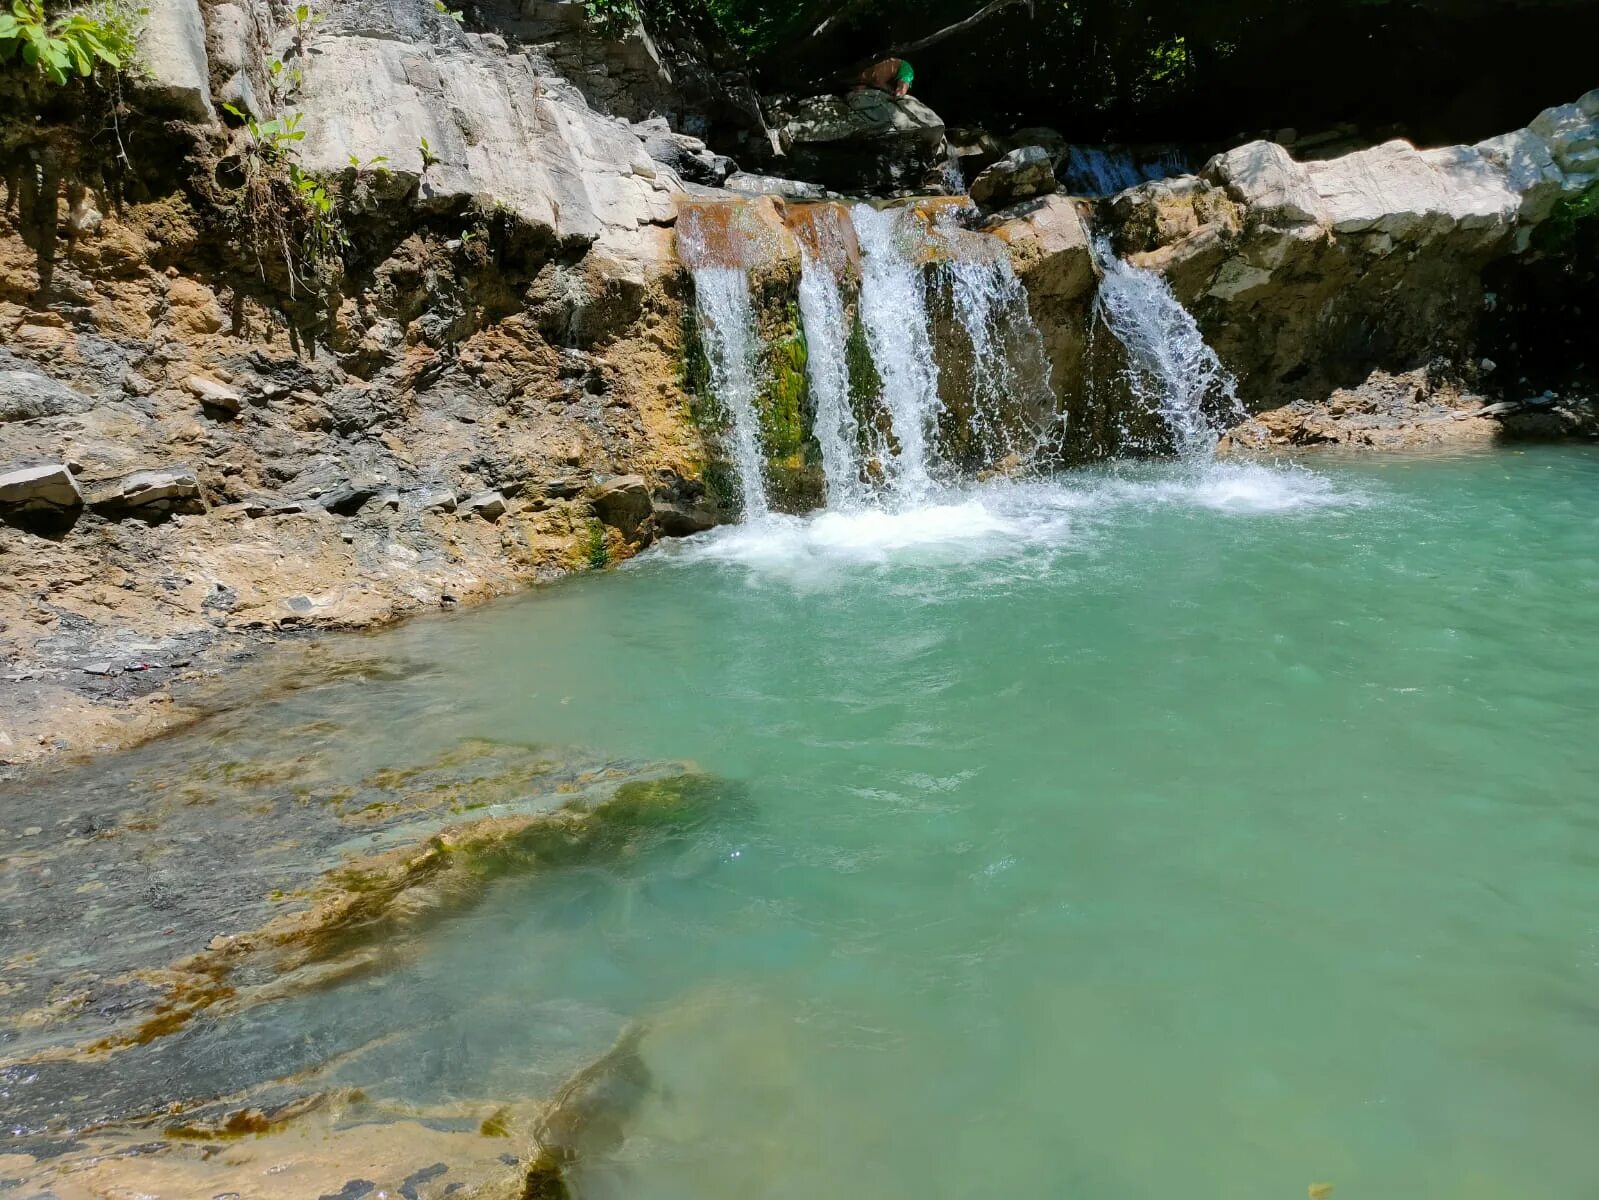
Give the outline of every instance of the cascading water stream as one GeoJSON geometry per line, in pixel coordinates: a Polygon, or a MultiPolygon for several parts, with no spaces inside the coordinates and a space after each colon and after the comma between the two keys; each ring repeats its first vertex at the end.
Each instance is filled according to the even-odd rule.
{"type": "Polygon", "coordinates": [[[1129,365],[1126,379],[1136,399],[1165,423],[1179,456],[1192,459],[1211,453],[1223,429],[1246,417],[1236,394],[1236,382],[1203,338],[1194,319],[1160,276],[1132,265],[1115,255],[1106,238],[1094,239],[1094,256],[1103,274],[1094,306],[1101,318],[1126,349],[1129,365]]]}
{"type": "Polygon", "coordinates": [[[739,477],[744,520],[760,519],[768,514],[759,421],[755,406],[757,387],[757,338],[747,271],[738,267],[700,267],[693,270],[696,306],[711,377],[712,394],[726,407],[731,423],[730,448],[739,477]]]}
{"type": "Polygon", "coordinates": [[[931,488],[930,453],[939,412],[938,369],[934,356],[923,279],[919,268],[906,253],[903,244],[911,235],[901,209],[878,210],[860,203],[852,209],[852,221],[862,249],[863,271],[860,301],[861,317],[872,358],[882,384],[882,398],[898,448],[895,454],[882,444],[877,447],[891,489],[910,502],[924,498],[931,488]]]}
{"type": "Polygon", "coordinates": [[[850,383],[846,348],[848,337],[845,308],[838,280],[827,264],[802,251],[802,271],[798,301],[806,339],[808,380],[814,407],[814,434],[821,452],[829,508],[843,509],[857,508],[864,496],[858,450],[859,428],[850,403],[850,383]]]}
{"type": "Polygon", "coordinates": [[[970,412],[968,420],[989,464],[1008,458],[1029,458],[1038,450],[1053,407],[1049,364],[1041,334],[1031,316],[1026,291],[1006,254],[997,249],[984,257],[952,258],[942,265],[954,314],[971,343],[970,412]]]}

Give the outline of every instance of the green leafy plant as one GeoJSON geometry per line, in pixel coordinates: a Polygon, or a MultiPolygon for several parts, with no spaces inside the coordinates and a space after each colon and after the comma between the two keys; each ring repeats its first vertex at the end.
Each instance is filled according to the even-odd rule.
{"type": "Polygon", "coordinates": [[[633,0],[584,0],[584,6],[589,21],[605,36],[618,36],[626,32],[638,20],[638,10],[633,0]]]}
{"type": "Polygon", "coordinates": [[[441,161],[439,157],[432,152],[428,139],[424,135],[419,142],[419,147],[424,171],[441,161]]]}
{"type": "Polygon", "coordinates": [[[592,569],[602,569],[609,564],[609,552],[604,525],[596,520],[591,520],[587,527],[584,551],[584,556],[587,566],[592,569]]]}
{"type": "Polygon", "coordinates": [[[299,67],[287,65],[280,59],[273,59],[267,65],[271,88],[276,99],[281,102],[303,84],[303,73],[299,67]]]}
{"type": "Polygon", "coordinates": [[[36,70],[57,85],[65,85],[73,76],[88,78],[101,64],[119,72],[132,57],[135,45],[131,14],[107,4],[94,9],[72,9],[53,19],[47,17],[42,0],[14,0],[9,12],[0,11],[0,64],[17,60],[36,70]]]}
{"type": "Polygon", "coordinates": [[[297,144],[306,137],[302,113],[292,112],[261,122],[233,104],[224,104],[224,110],[240,121],[249,139],[238,157],[239,197],[236,206],[237,217],[265,275],[262,242],[276,245],[287,273],[290,295],[320,274],[346,243],[334,196],[323,182],[303,170],[295,159],[297,144]]]}
{"type": "Polygon", "coordinates": [[[443,0],[434,0],[433,6],[436,11],[448,17],[458,24],[464,23],[464,14],[462,10],[451,10],[443,0]]]}
{"type": "Polygon", "coordinates": [[[295,42],[303,42],[312,27],[323,19],[324,14],[315,11],[308,4],[301,4],[294,8],[293,17],[295,25],[295,42]]]}

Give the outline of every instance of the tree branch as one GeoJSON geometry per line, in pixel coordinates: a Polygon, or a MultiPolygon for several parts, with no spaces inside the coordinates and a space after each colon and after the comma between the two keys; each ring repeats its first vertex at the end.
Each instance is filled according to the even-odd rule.
{"type": "Polygon", "coordinates": [[[888,53],[896,56],[919,51],[973,27],[989,17],[1007,8],[1025,3],[1032,14],[1033,0],[990,0],[983,7],[965,18],[917,40],[892,46],[888,53]]]}
{"type": "Polygon", "coordinates": [[[844,4],[840,5],[832,12],[823,18],[801,41],[800,46],[820,39],[842,22],[852,16],[867,4],[868,0],[847,0],[844,4]]]}

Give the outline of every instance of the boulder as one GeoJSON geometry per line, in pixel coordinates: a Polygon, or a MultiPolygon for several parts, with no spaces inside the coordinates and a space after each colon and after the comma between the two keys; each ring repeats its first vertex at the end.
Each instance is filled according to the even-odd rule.
{"type": "Polygon", "coordinates": [[[753,196],[761,195],[800,200],[819,200],[828,198],[835,194],[819,184],[773,176],[739,171],[732,174],[723,182],[726,190],[753,196]]]}
{"type": "Polygon", "coordinates": [[[210,71],[206,43],[206,29],[198,0],[149,0],[143,8],[142,26],[138,36],[138,59],[142,70],[133,76],[137,90],[147,102],[190,121],[212,123],[217,119],[210,92],[210,71]]]}
{"type": "Polygon", "coordinates": [[[946,160],[943,120],[915,97],[894,98],[873,88],[842,95],[811,96],[798,101],[776,130],[786,157],[786,172],[845,194],[892,194],[921,190],[941,176],[946,160]]]}
{"type": "Polygon", "coordinates": [[[974,176],[1008,151],[1012,147],[990,132],[979,127],[946,128],[946,142],[948,155],[968,177],[974,176]]]}
{"type": "Polygon", "coordinates": [[[1007,140],[1007,149],[1020,149],[1028,147],[1040,147],[1048,154],[1052,167],[1058,172],[1064,169],[1070,156],[1071,145],[1064,135],[1051,127],[1027,127],[1013,132],[1007,140]]]}
{"type": "Polygon", "coordinates": [[[460,504],[457,511],[463,514],[477,515],[491,522],[497,521],[507,510],[506,500],[503,494],[495,489],[475,494],[460,504]]]}
{"type": "Polygon", "coordinates": [[[632,537],[644,521],[651,515],[652,507],[649,491],[644,479],[636,474],[611,479],[599,485],[592,491],[590,499],[596,514],[602,523],[617,529],[627,536],[632,537]]]}
{"type": "Polygon", "coordinates": [[[1061,195],[1047,195],[996,214],[982,227],[1006,243],[1017,275],[1022,279],[1035,305],[1072,304],[1092,296],[1095,278],[1089,228],[1074,203],[1061,195]]]}
{"type": "Polygon", "coordinates": [[[972,201],[983,211],[992,211],[1009,206],[1023,200],[1055,192],[1058,187],[1050,154],[1042,147],[1034,145],[1021,147],[1008,153],[983,170],[970,184],[969,190],[972,201]]]}
{"type": "Polygon", "coordinates": [[[1265,219],[1278,224],[1293,225],[1317,221],[1320,209],[1319,197],[1306,168],[1293,160],[1283,146],[1264,141],[1256,141],[1215,156],[1201,169],[1202,178],[1225,189],[1234,201],[1245,205],[1265,219]]]}
{"type": "Polygon", "coordinates": [[[678,537],[687,536],[713,528],[716,523],[715,512],[705,503],[690,503],[679,501],[657,501],[651,507],[657,530],[665,536],[678,537]]]}
{"type": "Polygon", "coordinates": [[[1586,95],[1581,101],[1544,110],[1528,127],[1546,142],[1555,161],[1566,174],[1584,176],[1599,174],[1599,119],[1585,109],[1588,99],[1586,95]]]}
{"type": "Polygon", "coordinates": [[[155,516],[176,513],[197,513],[206,511],[205,501],[196,473],[189,467],[139,471],[115,479],[98,481],[92,485],[87,503],[97,511],[111,515],[155,516]]]}
{"type": "Polygon", "coordinates": [[[711,152],[701,139],[671,131],[664,118],[653,118],[634,126],[646,152],[653,161],[672,171],[682,180],[707,186],[719,186],[738,169],[731,158],[711,152]]]}
{"type": "Polygon", "coordinates": [[[1537,223],[1548,216],[1562,195],[1564,184],[1564,173],[1554,160],[1547,142],[1531,130],[1524,128],[1477,143],[1475,148],[1485,160],[1503,172],[1507,186],[1520,197],[1517,215],[1523,224],[1537,223]]]}
{"type": "Polygon", "coordinates": [[[0,513],[11,515],[66,512],[83,506],[83,496],[71,472],[64,464],[14,468],[0,473],[0,513]]]}
{"type": "Polygon", "coordinates": [[[1379,370],[1404,372],[1440,356],[1466,370],[1478,359],[1472,347],[1484,317],[1484,269],[1530,247],[1532,231],[1566,198],[1599,182],[1599,120],[1587,110],[1599,104],[1585,99],[1541,112],[1528,127],[1472,145],[1420,150],[1402,139],[1315,162],[1298,162],[1280,145],[1258,140],[1212,158],[1198,176],[1174,179],[1123,191],[1108,206],[1117,249],[1136,265],[1163,274],[1229,369],[1239,377],[1241,398],[1252,409],[1276,408],[1306,397],[1326,397],[1335,387],[1379,370]]]}
{"type": "Polygon", "coordinates": [[[240,411],[242,398],[237,390],[207,376],[201,375],[189,375],[184,382],[185,388],[202,402],[203,406],[233,415],[240,411]]]}
{"type": "Polygon", "coordinates": [[[379,478],[345,483],[321,495],[317,499],[324,509],[337,515],[352,516],[359,512],[365,505],[386,490],[386,483],[379,478]]]}
{"type": "Polygon", "coordinates": [[[457,510],[458,499],[454,489],[444,485],[435,485],[419,489],[408,497],[408,505],[416,511],[453,513],[457,510]]]}
{"type": "Polygon", "coordinates": [[[36,371],[24,369],[0,369],[0,423],[84,413],[94,405],[91,399],[36,371]]]}

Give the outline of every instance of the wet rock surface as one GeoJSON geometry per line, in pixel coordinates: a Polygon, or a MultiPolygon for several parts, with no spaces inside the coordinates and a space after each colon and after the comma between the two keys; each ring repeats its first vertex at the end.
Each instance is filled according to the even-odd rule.
{"type": "Polygon", "coordinates": [[[1030,145],[1011,151],[984,169],[970,184],[971,199],[979,208],[989,212],[1038,196],[1055,192],[1058,186],[1050,155],[1042,146],[1030,145]]]}
{"type": "Polygon", "coordinates": [[[336,1195],[353,1179],[433,1197],[458,1184],[517,1181],[540,1146],[536,1117],[560,1086],[560,1063],[500,1095],[448,1103],[400,1100],[409,1086],[426,1092],[427,1063],[394,1069],[386,1045],[407,1031],[369,1022],[301,1037],[295,1018],[270,1015],[296,998],[370,978],[406,958],[429,927],[482,901],[497,881],[552,871],[602,869],[719,812],[726,789],[678,764],[628,762],[572,750],[498,743],[428,729],[427,663],[375,656],[359,644],[318,641],[285,652],[235,685],[258,703],[218,713],[181,737],[159,741],[91,770],[70,769],[0,789],[0,963],[0,1092],[7,1115],[0,1174],[64,1196],[102,1195],[113,1185],[165,1196],[224,1193],[274,1162],[285,1175],[260,1196],[336,1195]],[[375,712],[414,731],[404,757],[354,731],[375,712]],[[337,1081],[337,1071],[366,1054],[390,1095],[380,1101],[337,1081]]]}
{"type": "Polygon", "coordinates": [[[1519,401],[1495,401],[1448,381],[1439,382],[1425,369],[1396,376],[1377,371],[1357,388],[1338,389],[1323,402],[1299,402],[1255,415],[1223,436],[1220,451],[1269,451],[1288,448],[1327,447],[1396,451],[1467,446],[1520,439],[1599,437],[1599,412],[1587,397],[1560,398],[1548,393],[1519,401]]]}

